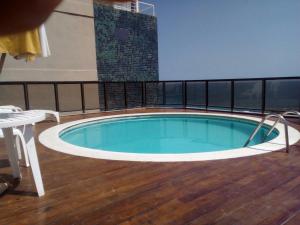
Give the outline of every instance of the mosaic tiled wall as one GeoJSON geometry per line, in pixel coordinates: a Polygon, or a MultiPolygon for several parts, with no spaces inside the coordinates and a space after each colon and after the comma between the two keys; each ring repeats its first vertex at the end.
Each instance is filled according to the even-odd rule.
{"type": "Polygon", "coordinates": [[[95,26],[96,42],[97,61],[98,77],[100,81],[141,81],[158,80],[158,51],[157,28],[157,21],[156,17],[124,11],[114,9],[110,7],[95,3],[94,6],[95,26]]]}

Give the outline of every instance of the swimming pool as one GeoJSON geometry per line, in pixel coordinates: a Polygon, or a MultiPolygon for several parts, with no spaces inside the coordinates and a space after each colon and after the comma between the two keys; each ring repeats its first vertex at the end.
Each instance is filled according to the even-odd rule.
{"type": "MultiPolygon", "coordinates": [[[[152,115],[148,116],[140,116],[121,118],[109,119],[85,123],[65,130],[60,133],[60,139],[71,144],[87,148],[118,152],[144,153],[165,154],[205,152],[219,151],[244,147],[243,146],[257,125],[257,123],[249,121],[230,118],[211,116],[179,115],[152,115]]],[[[259,144],[274,139],[278,134],[277,130],[273,132],[265,139],[268,129],[265,125],[259,132],[249,146],[259,144]]]]}
{"type": "MultiPolygon", "coordinates": [[[[257,125],[258,119],[249,117],[217,114],[189,113],[152,113],[150,114],[134,114],[104,117],[75,121],[51,128],[40,135],[40,141],[47,147],[60,151],[71,154],[96,158],[141,161],[188,161],[229,158],[260,154],[267,152],[284,148],[284,139],[282,144],[281,125],[267,137],[266,137],[271,121],[267,122],[247,148],[242,147],[257,125]]],[[[289,127],[290,135],[299,131],[289,127]]],[[[291,137],[291,144],[295,140],[291,137]]]]}

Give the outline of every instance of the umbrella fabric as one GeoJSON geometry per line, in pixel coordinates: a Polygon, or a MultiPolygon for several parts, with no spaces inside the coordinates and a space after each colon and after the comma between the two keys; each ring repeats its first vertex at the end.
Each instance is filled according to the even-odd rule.
{"type": "Polygon", "coordinates": [[[7,53],[11,55],[17,59],[24,59],[27,61],[33,61],[37,56],[41,56],[42,54],[42,50],[41,46],[39,33],[39,29],[35,29],[33,30],[24,32],[16,34],[4,36],[0,36],[0,53],[7,53]]]}
{"type": "Polygon", "coordinates": [[[42,53],[42,55],[40,56],[45,57],[49,57],[51,54],[48,42],[48,40],[45,27],[44,24],[42,24],[39,29],[39,35],[41,47],[42,53]]]}

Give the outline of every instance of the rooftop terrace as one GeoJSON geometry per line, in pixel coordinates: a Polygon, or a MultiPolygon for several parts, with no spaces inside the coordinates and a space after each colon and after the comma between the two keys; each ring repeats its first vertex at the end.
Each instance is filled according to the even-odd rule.
{"type": "MultiPolygon", "coordinates": [[[[111,161],[79,157],[63,154],[47,149],[37,142],[38,153],[46,191],[46,195],[41,198],[37,198],[31,175],[30,169],[22,168],[23,178],[19,184],[12,180],[10,169],[4,149],[4,144],[0,141],[0,175],[11,184],[9,191],[0,198],[0,224],[31,224],[161,224],[272,224],[282,224],[295,225],[300,223],[300,143],[291,147],[290,154],[286,154],[284,150],[257,156],[226,160],[179,163],[148,163],[111,161]]],[[[187,111],[191,110],[136,109],[117,112],[111,112],[63,117],[63,122],[90,117],[132,112],[187,111]]],[[[44,122],[37,125],[37,134],[49,127],[56,125],[52,122],[44,122]]],[[[294,120],[292,125],[300,130],[300,123],[294,120]]]]}

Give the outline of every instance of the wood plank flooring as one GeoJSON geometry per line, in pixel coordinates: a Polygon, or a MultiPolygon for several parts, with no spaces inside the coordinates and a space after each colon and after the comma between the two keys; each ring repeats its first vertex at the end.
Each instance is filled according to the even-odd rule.
{"type": "MultiPolygon", "coordinates": [[[[10,182],[10,188],[4,195],[0,196],[0,225],[13,224],[19,225],[26,224],[71,224],[104,225],[108,224],[133,225],[152,224],[163,225],[167,224],[180,225],[192,224],[197,225],[205,224],[236,225],[280,225],[300,225],[300,142],[293,146],[289,155],[282,151],[251,157],[214,161],[175,163],[152,163],[113,161],[94,159],[73,156],[56,152],[46,148],[37,143],[39,157],[46,195],[40,199],[36,195],[30,169],[22,168],[23,179],[19,182],[12,179],[11,172],[5,151],[3,141],[0,141],[0,179],[10,182]]],[[[89,117],[134,112],[171,111],[160,109],[137,109],[135,110],[63,117],[63,122],[89,117]]],[[[36,125],[36,134],[56,124],[48,121],[36,125]]],[[[292,125],[300,129],[300,123],[294,120],[292,125]]]]}

